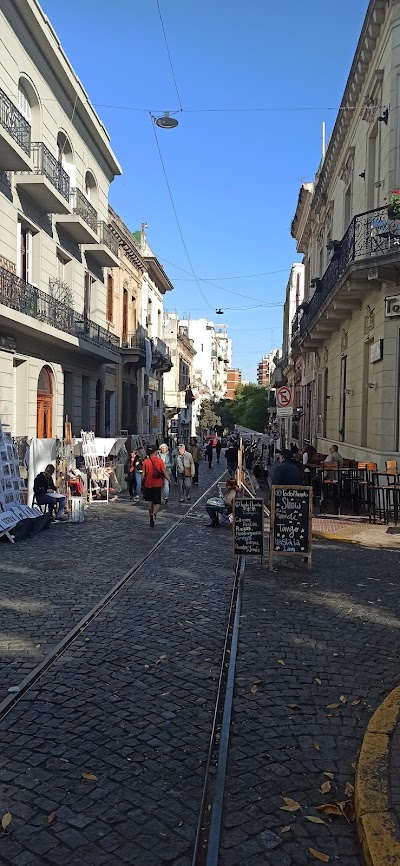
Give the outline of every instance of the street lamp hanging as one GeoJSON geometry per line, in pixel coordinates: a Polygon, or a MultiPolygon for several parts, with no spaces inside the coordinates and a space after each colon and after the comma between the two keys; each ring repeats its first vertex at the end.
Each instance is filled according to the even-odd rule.
{"type": "Polygon", "coordinates": [[[174,117],[171,116],[171,113],[166,111],[161,117],[154,117],[153,119],[156,125],[161,128],[165,129],[169,129],[174,128],[178,126],[178,120],[174,117]]]}

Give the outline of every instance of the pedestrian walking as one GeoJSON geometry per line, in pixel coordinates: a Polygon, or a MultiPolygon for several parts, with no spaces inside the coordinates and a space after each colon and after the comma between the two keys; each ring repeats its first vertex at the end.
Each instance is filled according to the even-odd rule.
{"type": "Polygon", "coordinates": [[[169,476],[162,459],[157,456],[157,446],[148,446],[148,457],[144,460],[142,474],[142,487],[145,499],[148,503],[149,516],[151,529],[155,526],[155,520],[161,508],[161,496],[164,479],[169,480],[169,476]]]}
{"type": "MultiPolygon", "coordinates": [[[[159,455],[164,464],[166,470],[169,476],[171,477],[173,465],[171,453],[166,443],[162,443],[159,450],[159,455]]],[[[164,504],[168,504],[169,497],[170,493],[170,480],[164,477],[162,492],[164,504]]]]}
{"type": "Polygon", "coordinates": [[[216,451],[217,463],[220,463],[220,456],[222,449],[222,444],[221,439],[222,438],[218,437],[216,445],[216,451]]]}
{"type": "Polygon", "coordinates": [[[225,456],[227,463],[227,467],[229,475],[233,477],[236,473],[238,466],[238,446],[235,442],[231,442],[225,452],[225,456]]]}
{"type": "Polygon", "coordinates": [[[280,461],[273,470],[271,481],[271,485],[303,485],[303,478],[302,473],[298,465],[294,461],[292,452],[288,449],[284,449],[278,453],[280,454],[280,461]]]}
{"type": "Polygon", "coordinates": [[[185,448],[185,444],[178,444],[178,455],[176,461],[176,468],[180,499],[180,503],[185,500],[190,501],[192,483],[195,473],[195,466],[192,455],[185,448]]]}
{"type": "Polygon", "coordinates": [[[203,453],[201,448],[197,441],[197,437],[192,437],[188,449],[192,456],[194,462],[195,468],[195,472],[193,484],[197,486],[198,485],[199,471],[199,465],[201,458],[202,460],[203,453]]]}
{"type": "Polygon", "coordinates": [[[130,455],[127,459],[124,466],[125,478],[128,485],[129,495],[132,502],[139,502],[139,495],[141,488],[142,459],[136,450],[132,450],[130,455]]]}
{"type": "Polygon", "coordinates": [[[213,446],[211,441],[210,440],[207,444],[206,449],[206,457],[208,461],[209,466],[210,470],[212,468],[213,450],[213,446]]]}

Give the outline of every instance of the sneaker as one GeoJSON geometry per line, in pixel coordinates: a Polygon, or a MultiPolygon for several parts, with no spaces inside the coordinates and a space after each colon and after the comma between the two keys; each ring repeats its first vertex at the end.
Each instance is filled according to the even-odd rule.
{"type": "Polygon", "coordinates": [[[139,502],[139,497],[137,494],[134,498],[135,503],[136,502],[139,502]]]}
{"type": "Polygon", "coordinates": [[[181,503],[185,502],[184,501],[184,499],[182,498],[178,501],[181,503]]]}
{"type": "Polygon", "coordinates": [[[155,524],[154,522],[154,518],[153,515],[150,515],[150,527],[153,528],[154,528],[155,524]]]}
{"type": "Polygon", "coordinates": [[[62,515],[61,517],[57,517],[55,518],[55,522],[59,523],[60,522],[67,522],[69,519],[67,515],[62,515]]]}
{"type": "Polygon", "coordinates": [[[168,503],[168,498],[164,499],[164,505],[167,505],[168,503]]]}

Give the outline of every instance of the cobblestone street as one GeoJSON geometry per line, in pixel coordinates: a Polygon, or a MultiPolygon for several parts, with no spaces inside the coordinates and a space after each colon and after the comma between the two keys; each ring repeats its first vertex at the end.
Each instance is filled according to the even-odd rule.
{"type": "MultiPolygon", "coordinates": [[[[233,559],[229,527],[207,532],[204,499],[9,713],[1,725],[1,810],[12,814],[12,822],[0,840],[0,866],[190,866],[193,849],[233,578],[233,559]]],[[[397,613],[398,553],[322,541],[314,544],[313,573],[281,557],[272,576],[254,560],[247,559],[226,792],[221,866],[299,866],[316,862],[311,848],[346,866],[359,866],[361,859],[354,823],[321,814],[315,806],[351,799],[355,763],[367,722],[377,705],[397,682],[400,620],[397,613]],[[281,811],[285,797],[294,802],[295,811],[281,811]]],[[[2,676],[14,684],[119,579],[181,513],[174,500],[154,533],[147,529],[147,513],[122,501],[92,510],[86,523],[77,527],[60,526],[28,543],[2,547],[2,620],[10,655],[2,676]],[[54,562],[60,553],[66,565],[59,575],[36,564],[54,562]],[[48,553],[49,542],[58,546],[48,553]]],[[[219,472],[202,469],[200,493],[219,472]]]]}

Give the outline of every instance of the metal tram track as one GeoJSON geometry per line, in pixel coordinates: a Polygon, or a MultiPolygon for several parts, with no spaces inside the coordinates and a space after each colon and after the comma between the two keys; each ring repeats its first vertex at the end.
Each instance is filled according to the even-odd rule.
{"type": "Polygon", "coordinates": [[[0,722],[4,720],[22,698],[66,651],[72,645],[74,641],[108,606],[128,582],[149,560],[172,534],[200,503],[224,477],[225,473],[222,473],[201,495],[179,519],[163,533],[150,550],[139,559],[125,574],[99,601],[62,639],[26,677],[20,682],[18,692],[10,694],[0,702],[0,722]]]}
{"type": "Polygon", "coordinates": [[[224,645],[209,747],[206,765],[205,777],[192,861],[192,866],[218,866],[226,772],[234,691],[235,676],[242,598],[243,577],[245,565],[245,557],[238,557],[235,568],[235,573],[224,645]]]}

